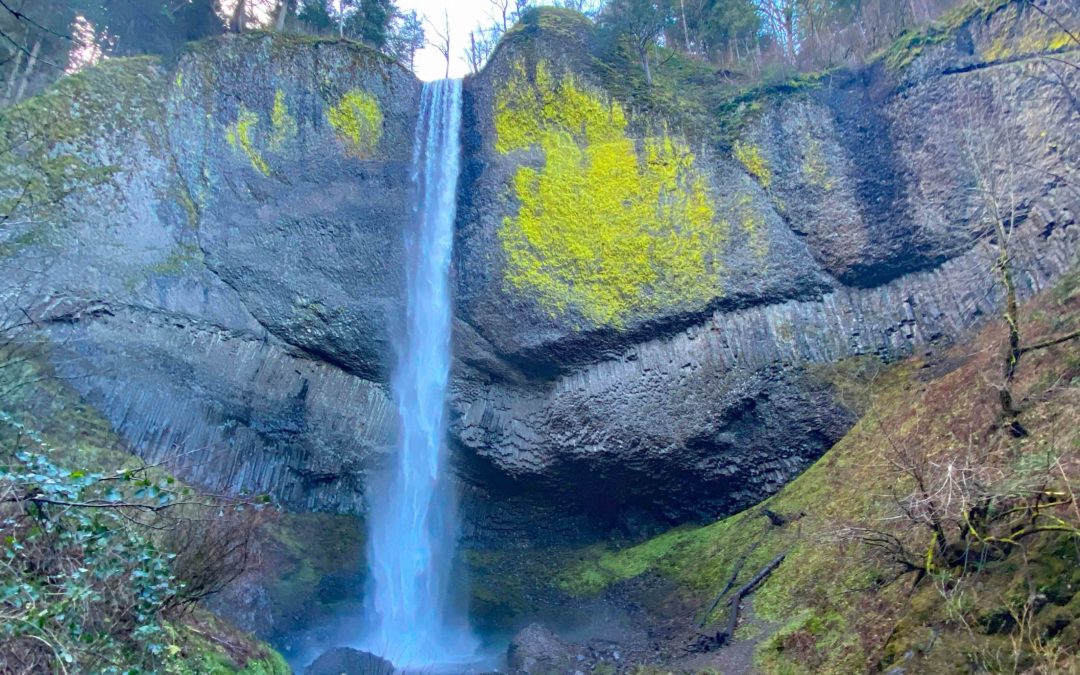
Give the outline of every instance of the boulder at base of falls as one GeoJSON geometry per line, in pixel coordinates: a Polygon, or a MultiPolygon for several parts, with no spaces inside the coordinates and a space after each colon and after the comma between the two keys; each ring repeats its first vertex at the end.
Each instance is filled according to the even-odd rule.
{"type": "Polygon", "coordinates": [[[570,647],[552,631],[537,623],[533,623],[518,632],[511,641],[507,653],[508,670],[512,673],[551,673],[566,672],[573,662],[573,655],[570,647]]]}
{"type": "Polygon", "coordinates": [[[395,669],[392,663],[382,658],[370,653],[346,647],[340,647],[325,652],[305,669],[304,675],[393,675],[395,669]]]}

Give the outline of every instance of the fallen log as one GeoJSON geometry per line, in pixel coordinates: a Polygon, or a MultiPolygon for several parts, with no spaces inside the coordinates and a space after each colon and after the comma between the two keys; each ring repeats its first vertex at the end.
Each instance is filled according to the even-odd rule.
{"type": "Polygon", "coordinates": [[[749,594],[774,571],[785,559],[787,551],[776,557],[763,568],[747,583],[738,589],[729,601],[730,609],[727,624],[724,631],[717,635],[718,644],[722,645],[729,641],[733,638],[736,628],[742,599],[749,594]]]}
{"type": "Polygon", "coordinates": [[[760,543],[760,538],[743,554],[737,562],[729,579],[721,591],[716,596],[699,623],[699,628],[704,628],[710,618],[720,603],[724,595],[732,588],[748,558],[756,549],[760,543]]]}

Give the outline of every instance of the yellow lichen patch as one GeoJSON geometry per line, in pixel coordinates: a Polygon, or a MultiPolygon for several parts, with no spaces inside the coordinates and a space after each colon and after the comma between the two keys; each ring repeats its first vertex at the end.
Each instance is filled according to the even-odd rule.
{"type": "Polygon", "coordinates": [[[828,168],[826,164],[821,142],[816,138],[806,135],[803,153],[802,172],[810,184],[819,187],[827,192],[832,190],[833,182],[829,176],[828,168]]]}
{"type": "Polygon", "coordinates": [[[228,127],[226,131],[226,139],[234,151],[243,152],[247,157],[255,169],[266,175],[270,175],[270,168],[259,152],[254,139],[256,129],[259,124],[259,118],[257,114],[241,105],[236,122],[228,127]]]}
{"type": "Polygon", "coordinates": [[[572,312],[594,326],[622,326],[631,315],[702,304],[720,294],[720,252],[727,235],[723,225],[714,222],[714,208],[705,177],[695,168],[693,156],[685,142],[664,132],[647,136],[638,143],[627,134],[628,119],[621,106],[580,85],[571,75],[557,79],[541,61],[531,83],[522,63],[496,97],[496,150],[502,154],[538,147],[545,157],[542,168],[518,167],[512,184],[520,208],[504,220],[498,234],[506,257],[505,279],[509,288],[530,295],[554,317],[572,312]]]}
{"type": "Polygon", "coordinates": [[[285,101],[285,92],[278,88],[275,94],[275,99],[271,115],[272,131],[269,143],[270,150],[278,151],[290,140],[296,136],[298,129],[296,120],[290,112],[285,101]]]}
{"type": "Polygon", "coordinates": [[[989,62],[1000,61],[1026,55],[1057,52],[1069,47],[1078,47],[1071,36],[1065,32],[1052,33],[1042,32],[1033,32],[1024,35],[1018,39],[1008,39],[1001,37],[996,38],[987,49],[982,52],[983,59],[989,62]]]}
{"type": "Polygon", "coordinates": [[[750,250],[760,259],[764,259],[768,255],[769,243],[767,232],[767,226],[764,214],[755,205],[752,195],[745,193],[739,193],[735,199],[732,210],[739,227],[746,236],[750,250]]]}
{"type": "Polygon", "coordinates": [[[768,188],[771,182],[772,176],[771,171],[768,166],[758,147],[741,141],[736,141],[734,145],[734,154],[736,158],[744,167],[748,172],[756,178],[763,187],[768,188]]]}
{"type": "Polygon", "coordinates": [[[358,90],[351,90],[343,96],[337,104],[329,108],[326,113],[327,120],[339,139],[346,146],[348,153],[362,159],[372,158],[383,133],[383,115],[379,103],[371,94],[358,90]]]}

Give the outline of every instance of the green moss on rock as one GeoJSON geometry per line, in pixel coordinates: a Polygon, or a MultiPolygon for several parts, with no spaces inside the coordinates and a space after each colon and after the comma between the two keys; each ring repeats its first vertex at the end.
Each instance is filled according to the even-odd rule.
{"type": "Polygon", "coordinates": [[[99,65],[63,78],[43,93],[0,111],[0,212],[5,218],[7,228],[0,255],[11,255],[27,245],[46,241],[62,228],[63,218],[56,217],[57,210],[70,195],[84,192],[109,181],[120,168],[102,160],[103,154],[97,150],[105,139],[131,133],[141,134],[153,147],[157,147],[163,113],[157,94],[162,79],[157,60],[150,58],[109,59],[99,65]]]}

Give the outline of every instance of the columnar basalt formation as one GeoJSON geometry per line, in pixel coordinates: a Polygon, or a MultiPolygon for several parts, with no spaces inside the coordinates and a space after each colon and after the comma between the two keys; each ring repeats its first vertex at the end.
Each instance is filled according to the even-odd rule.
{"type": "MultiPolygon", "coordinates": [[[[891,360],[954,340],[998,310],[979,187],[988,167],[1015,166],[1016,253],[1022,294],[1042,287],[1076,261],[1080,152],[1075,69],[1053,67],[1041,54],[1076,54],[1057,26],[1022,2],[1004,2],[928,39],[909,40],[870,65],[746,93],[727,109],[706,110],[704,126],[685,123],[627,89],[615,91],[586,19],[563,11],[541,10],[511,32],[482,73],[465,82],[464,151],[454,268],[457,302],[451,430],[459,472],[469,487],[470,538],[511,528],[523,539],[595,535],[548,526],[553,509],[588,515],[594,528],[716,517],[771,494],[825,451],[851,424],[853,416],[806,367],[862,355],[891,360]]],[[[0,130],[10,140],[29,130],[47,138],[43,147],[6,145],[5,186],[21,172],[43,172],[34,213],[6,230],[1,269],[52,340],[48,355],[60,371],[145,458],[176,456],[183,476],[213,488],[272,492],[292,509],[362,512],[364,474],[392,445],[395,426],[385,380],[402,303],[401,229],[411,216],[408,170],[420,85],[405,69],[356,44],[253,33],[194,44],[173,68],[148,60],[116,61],[64,81],[53,92],[0,113],[0,130]],[[40,161],[67,161],[67,190],[40,161]]],[[[1046,2],[1051,15],[1070,3],[1046,2]]]]}

